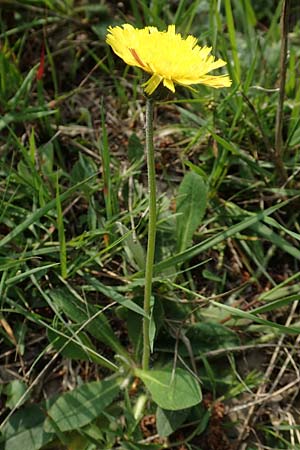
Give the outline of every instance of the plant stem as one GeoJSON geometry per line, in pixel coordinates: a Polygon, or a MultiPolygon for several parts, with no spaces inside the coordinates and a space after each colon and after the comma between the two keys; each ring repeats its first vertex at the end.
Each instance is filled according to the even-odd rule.
{"type": "Polygon", "coordinates": [[[145,371],[149,368],[150,350],[150,339],[149,335],[150,325],[151,301],[152,281],[155,247],[156,225],[156,190],[155,167],[153,136],[153,115],[154,103],[153,99],[147,99],[146,104],[146,150],[147,158],[148,180],[149,208],[148,237],[145,277],[144,304],[144,311],[147,316],[143,318],[143,348],[142,367],[145,371]]]}
{"type": "Polygon", "coordinates": [[[281,21],[281,39],[280,62],[280,79],[279,92],[278,105],[276,117],[275,134],[275,162],[277,169],[281,182],[286,181],[287,175],[283,160],[283,152],[284,152],[282,139],[283,119],[283,111],[285,92],[287,61],[288,38],[289,22],[290,0],[283,0],[282,12],[281,21]]]}

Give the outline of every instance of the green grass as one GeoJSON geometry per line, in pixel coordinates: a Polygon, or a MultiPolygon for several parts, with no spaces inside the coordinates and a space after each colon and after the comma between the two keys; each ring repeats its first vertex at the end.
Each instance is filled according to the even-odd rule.
{"type": "MultiPolygon", "coordinates": [[[[300,139],[299,116],[299,25],[291,26],[283,114],[283,144],[279,163],[275,158],[276,114],[278,109],[282,2],[216,1],[130,1],[118,6],[117,2],[29,0],[1,3],[0,20],[0,382],[0,450],[68,449],[72,450],[170,448],[204,449],[245,448],[300,449],[297,403],[299,352],[299,204],[300,139]],[[152,25],[163,29],[172,22],[180,33],[196,35],[201,45],[213,45],[213,54],[224,59],[233,82],[231,89],[210,90],[200,86],[195,93],[177,86],[175,96],[156,104],[155,131],[158,215],[151,322],[153,345],[150,373],[141,370],[144,273],[148,216],[148,201],[144,145],[144,99],[141,86],[142,74],[136,69],[126,67],[105,44],[106,27],[127,22],[137,26],[152,25]],[[35,79],[44,47],[45,69],[42,79],[35,79]],[[172,379],[182,388],[174,393],[172,379]],[[149,414],[157,423],[148,426],[149,414]],[[163,399],[168,390],[168,403],[163,399]]],[[[299,7],[292,5],[291,18],[299,16],[299,7]]]]}

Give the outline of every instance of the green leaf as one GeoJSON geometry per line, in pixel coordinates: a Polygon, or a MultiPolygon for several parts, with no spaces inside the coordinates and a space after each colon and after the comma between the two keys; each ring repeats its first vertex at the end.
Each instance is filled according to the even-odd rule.
{"type": "Polygon", "coordinates": [[[45,431],[52,431],[51,421],[54,421],[56,426],[62,431],[74,430],[86,425],[98,417],[107,406],[111,404],[114,399],[118,394],[120,389],[120,383],[116,378],[100,381],[96,381],[85,384],[77,388],[72,391],[62,395],[57,399],[48,411],[50,419],[45,422],[45,431]]]}
{"type": "Polygon", "coordinates": [[[90,193],[93,188],[93,185],[96,178],[97,171],[97,167],[96,163],[92,159],[87,156],[83,155],[80,152],[79,158],[74,165],[71,172],[71,180],[74,184],[80,182],[89,177],[91,173],[95,173],[95,178],[88,183],[83,186],[83,191],[88,194],[90,193]]]}
{"type": "Polygon", "coordinates": [[[26,76],[18,90],[13,97],[13,98],[10,99],[8,103],[11,108],[14,109],[16,108],[18,104],[20,104],[23,99],[24,101],[24,98],[28,98],[32,83],[35,78],[36,74],[36,66],[33,66],[26,76]]]}
{"type": "MultiPolygon", "coordinates": [[[[265,210],[252,215],[249,217],[219,233],[197,244],[162,261],[156,264],[154,267],[155,274],[157,274],[176,264],[181,264],[185,261],[190,259],[211,248],[228,238],[233,236],[260,221],[265,219],[268,216],[272,214],[277,210],[282,208],[288,204],[291,200],[287,200],[272,206],[265,210]]],[[[139,273],[135,275],[140,275],[139,273]]]]}
{"type": "Polygon", "coordinates": [[[127,357],[128,355],[126,351],[120,343],[109,324],[104,314],[100,313],[99,309],[94,306],[82,301],[80,296],[76,297],[70,293],[67,289],[53,289],[49,294],[50,297],[55,304],[69,317],[75,322],[80,324],[86,321],[87,323],[85,330],[92,334],[96,338],[100,341],[110,346],[114,351],[127,357]],[[99,314],[91,321],[89,319],[97,313],[98,310],[99,314]]]}
{"type": "Polygon", "coordinates": [[[150,392],[155,403],[163,409],[172,410],[172,411],[185,409],[200,403],[202,399],[202,396],[200,386],[197,380],[187,371],[178,367],[174,372],[172,369],[152,370],[147,370],[135,369],[136,376],[140,377],[150,392]]]}
{"type": "Polygon", "coordinates": [[[36,274],[42,273],[42,274],[46,273],[49,268],[55,267],[59,265],[59,263],[50,263],[52,264],[47,264],[42,266],[33,268],[34,269],[25,270],[12,277],[7,279],[6,282],[6,286],[13,285],[15,285],[20,282],[27,278],[29,278],[32,274],[36,274]]]}
{"type": "Polygon", "coordinates": [[[198,355],[205,352],[216,350],[222,348],[228,348],[236,346],[240,344],[239,338],[233,331],[221,324],[212,322],[200,322],[190,326],[187,330],[185,334],[189,340],[192,346],[194,354],[198,355]]]}
{"type": "Polygon", "coordinates": [[[36,405],[32,405],[28,407],[20,410],[11,417],[3,428],[2,433],[4,439],[3,450],[18,450],[22,449],[27,450],[38,450],[48,443],[54,438],[54,434],[46,432],[43,428],[43,426],[45,419],[45,415],[42,409],[36,405]]]}
{"type": "MultiPolygon", "coordinates": [[[[11,241],[17,237],[17,236],[28,228],[51,210],[56,208],[57,199],[55,198],[49,202],[49,203],[30,214],[25,220],[13,228],[12,231],[7,234],[4,238],[0,240],[0,248],[5,246],[11,241]]],[[[60,201],[62,202],[69,198],[73,193],[82,188],[84,184],[90,181],[94,176],[93,174],[92,176],[70,188],[66,191],[60,194],[60,201]]],[[[1,128],[1,119],[0,121],[0,130],[1,128]]]]}
{"type": "Polygon", "coordinates": [[[105,285],[95,278],[87,276],[86,278],[89,282],[95,289],[96,291],[100,292],[107,297],[112,300],[133,311],[137,313],[142,316],[146,316],[144,311],[142,307],[141,307],[131,300],[127,298],[121,294],[113,287],[105,285]]]}
{"type": "Polygon", "coordinates": [[[47,110],[39,108],[33,107],[29,107],[26,109],[21,113],[19,113],[13,112],[4,114],[0,120],[0,131],[1,131],[8,125],[12,122],[22,122],[31,121],[35,119],[40,119],[48,116],[57,113],[57,110],[47,110]]]}
{"type": "MultiPolygon", "coordinates": [[[[211,322],[202,322],[196,323],[186,328],[184,328],[183,333],[188,340],[193,352],[194,356],[200,356],[204,353],[221,349],[235,347],[240,345],[240,341],[236,333],[229,328],[219,323],[209,321],[211,322]]],[[[158,348],[165,353],[172,353],[174,348],[174,339],[164,334],[161,339],[156,343],[158,348]]],[[[178,352],[180,356],[184,358],[189,356],[189,350],[184,342],[180,338],[178,346],[178,352]]]]}
{"type": "Polygon", "coordinates": [[[101,365],[103,361],[97,356],[96,350],[88,336],[82,332],[76,335],[78,342],[70,339],[74,339],[68,330],[64,330],[63,336],[59,329],[57,333],[53,328],[47,330],[48,338],[52,345],[57,351],[61,351],[61,353],[64,357],[77,360],[92,361],[101,365]]]}
{"type": "MultiPolygon", "coordinates": [[[[137,314],[130,310],[122,306],[117,309],[118,316],[126,323],[126,326],[129,338],[133,346],[136,353],[134,359],[139,360],[140,356],[139,351],[141,350],[142,342],[142,325],[143,323],[141,317],[137,314]]],[[[162,303],[158,298],[156,298],[151,312],[150,325],[150,340],[154,342],[154,337],[158,335],[159,331],[163,324],[165,315],[162,303]]],[[[142,305],[143,297],[137,297],[133,299],[142,305]]]]}
{"type": "Polygon", "coordinates": [[[158,434],[162,437],[167,437],[175,431],[182,425],[189,414],[190,410],[189,408],[177,411],[171,411],[162,409],[158,407],[156,413],[156,423],[158,434]]]}
{"type": "MultiPolygon", "coordinates": [[[[286,334],[300,334],[300,327],[292,325],[287,326],[276,323],[269,320],[263,319],[257,316],[256,315],[256,310],[252,310],[252,312],[243,311],[238,309],[212,300],[211,304],[220,308],[230,313],[233,317],[237,317],[251,321],[260,324],[264,325],[267,327],[271,327],[276,329],[286,334]]],[[[258,312],[264,308],[257,308],[258,312]]]]}
{"type": "Polygon", "coordinates": [[[122,449],[127,450],[161,450],[162,448],[161,444],[153,444],[149,443],[145,444],[139,444],[127,441],[123,441],[121,442],[122,446],[122,449]]]}
{"type": "Polygon", "coordinates": [[[293,257],[299,260],[300,260],[300,252],[298,248],[297,248],[282,237],[276,233],[270,228],[264,224],[262,223],[256,223],[251,226],[251,230],[252,229],[259,235],[268,241],[271,242],[279,248],[293,257]]]}
{"type": "Polygon", "coordinates": [[[150,315],[149,334],[150,350],[153,354],[155,336],[156,334],[156,326],[154,314],[153,315],[154,309],[154,298],[155,297],[151,296],[150,305],[151,314],[150,315]]]}
{"type": "Polygon", "coordinates": [[[128,260],[132,267],[141,270],[145,270],[145,264],[146,258],[145,251],[139,240],[137,236],[134,238],[132,232],[124,225],[120,222],[117,222],[118,230],[119,228],[120,233],[124,238],[122,242],[128,260]]]}
{"type": "Polygon", "coordinates": [[[210,271],[206,269],[205,268],[202,272],[202,276],[207,279],[215,282],[218,283],[223,281],[221,277],[210,271]]]}
{"type": "Polygon", "coordinates": [[[201,176],[194,172],[189,172],[184,177],[178,191],[176,211],[177,213],[177,232],[178,250],[181,252],[191,245],[193,235],[195,231],[201,223],[205,212],[207,200],[207,188],[206,184],[201,176]]]}
{"type": "Polygon", "coordinates": [[[117,313],[118,317],[122,319],[126,324],[127,333],[130,340],[136,352],[139,348],[140,350],[142,339],[142,326],[143,322],[140,316],[132,311],[122,306],[117,308],[117,313]]]}
{"type": "Polygon", "coordinates": [[[128,157],[130,162],[132,163],[143,158],[144,156],[144,147],[139,138],[135,133],[132,133],[129,138],[128,143],[128,157]]]}
{"type": "Polygon", "coordinates": [[[290,147],[294,147],[300,143],[300,126],[298,126],[293,132],[293,133],[290,139],[289,146],[290,147]]]}
{"type": "Polygon", "coordinates": [[[28,396],[22,396],[25,394],[27,387],[25,383],[20,380],[14,380],[5,386],[4,391],[7,397],[6,403],[5,404],[7,408],[13,409],[16,405],[20,406],[26,401],[27,397],[28,396]],[[19,403],[19,400],[23,397],[23,399],[21,403],[19,403]]]}
{"type": "Polygon", "coordinates": [[[56,185],[56,197],[57,203],[56,201],[57,215],[57,226],[59,243],[60,263],[61,275],[63,279],[67,278],[67,255],[66,238],[64,224],[64,218],[60,199],[59,190],[59,181],[57,176],[56,185]]]}

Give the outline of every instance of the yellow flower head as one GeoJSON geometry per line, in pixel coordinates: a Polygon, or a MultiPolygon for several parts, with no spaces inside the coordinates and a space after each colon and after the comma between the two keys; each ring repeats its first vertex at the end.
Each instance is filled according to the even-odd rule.
{"type": "Polygon", "coordinates": [[[197,43],[197,39],[193,36],[189,35],[186,39],[182,38],[181,34],[175,32],[175,25],[170,25],[166,31],[160,31],[155,27],[146,27],[142,29],[137,29],[129,24],[124,24],[123,26],[109,27],[106,42],[112,47],[113,51],[129,65],[139,67],[151,75],[148,81],[143,85],[147,94],[151,95],[162,81],[164,86],[174,93],[175,91],[174,83],[186,86],[194,84],[204,84],[215,88],[228,87],[231,85],[231,79],[226,75],[215,76],[207,74],[213,70],[226,65],[226,62],[220,59],[216,59],[210,54],[211,47],[200,47],[197,43]]]}

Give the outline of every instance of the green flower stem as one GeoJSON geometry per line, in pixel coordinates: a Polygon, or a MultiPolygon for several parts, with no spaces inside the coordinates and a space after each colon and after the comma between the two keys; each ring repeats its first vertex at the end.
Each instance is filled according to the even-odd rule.
{"type": "Polygon", "coordinates": [[[156,189],[155,166],[153,135],[153,118],[154,100],[148,98],[146,102],[146,151],[147,157],[148,179],[149,207],[148,238],[145,277],[144,306],[144,311],[147,316],[143,318],[143,347],[142,368],[147,371],[149,367],[150,351],[150,339],[149,335],[150,325],[151,302],[152,280],[155,248],[156,226],[156,189]]]}

